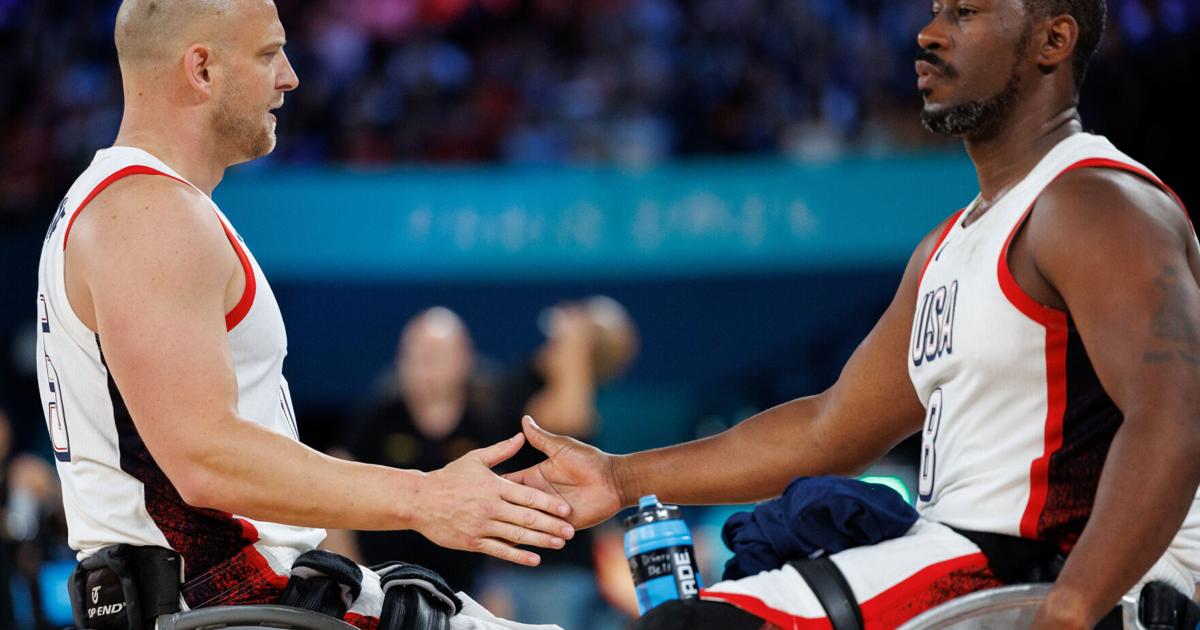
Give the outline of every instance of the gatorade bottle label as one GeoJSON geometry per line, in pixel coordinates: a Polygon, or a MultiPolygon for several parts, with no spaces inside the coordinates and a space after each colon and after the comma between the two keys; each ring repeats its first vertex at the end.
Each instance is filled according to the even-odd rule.
{"type": "Polygon", "coordinates": [[[698,595],[700,585],[695,569],[694,547],[690,546],[673,546],[639,554],[629,559],[631,573],[634,577],[635,584],[643,584],[655,579],[669,576],[673,579],[677,594],[676,597],[689,597],[698,595]]]}
{"type": "Polygon", "coordinates": [[[641,614],[669,600],[697,597],[702,586],[691,537],[677,507],[662,505],[655,496],[649,495],[640,499],[638,512],[626,519],[625,548],[641,614]]]}

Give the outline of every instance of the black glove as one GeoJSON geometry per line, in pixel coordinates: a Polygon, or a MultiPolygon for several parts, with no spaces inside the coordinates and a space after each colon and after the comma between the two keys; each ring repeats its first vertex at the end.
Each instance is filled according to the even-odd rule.
{"type": "Polygon", "coordinates": [[[462,603],[451,588],[440,575],[433,571],[418,565],[400,562],[389,562],[370,568],[380,576],[381,589],[384,593],[384,600],[380,616],[379,630],[445,630],[449,628],[450,618],[462,611],[462,603]]]}
{"type": "Polygon", "coordinates": [[[314,611],[341,620],[362,590],[362,571],[358,565],[345,557],[320,549],[314,549],[299,556],[294,563],[288,583],[279,600],[278,604],[314,611]]]}

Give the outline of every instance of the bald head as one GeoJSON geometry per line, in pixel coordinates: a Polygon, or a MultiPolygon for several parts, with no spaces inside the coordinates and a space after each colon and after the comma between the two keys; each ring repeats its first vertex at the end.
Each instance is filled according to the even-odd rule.
{"type": "Polygon", "coordinates": [[[474,352],[469,332],[463,322],[455,313],[443,307],[435,307],[422,312],[409,321],[402,332],[398,356],[398,366],[401,388],[409,397],[436,398],[462,394],[474,364],[474,352]]]}
{"type": "Polygon", "coordinates": [[[125,114],[118,139],[144,143],[158,135],[157,149],[168,154],[188,153],[207,165],[197,170],[219,169],[267,154],[275,145],[275,117],[270,111],[282,106],[284,93],[296,87],[298,80],[283,50],[287,38],[272,0],[124,0],[119,8],[114,31],[125,95],[125,114]],[[182,144],[185,148],[172,151],[171,146],[182,144]]]}
{"type": "Polygon", "coordinates": [[[166,67],[174,63],[191,44],[198,42],[216,43],[229,30],[224,28],[234,16],[239,0],[124,0],[119,8],[114,33],[119,62],[124,72],[166,67]]]}

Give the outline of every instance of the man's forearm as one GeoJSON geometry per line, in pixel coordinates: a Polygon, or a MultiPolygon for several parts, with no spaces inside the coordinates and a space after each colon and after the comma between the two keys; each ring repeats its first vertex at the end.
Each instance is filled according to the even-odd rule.
{"type": "Polygon", "coordinates": [[[298,442],[241,419],[229,419],[219,436],[196,436],[198,446],[190,451],[186,465],[175,467],[177,479],[173,479],[184,498],[201,507],[209,507],[260,520],[303,526],[369,530],[406,528],[410,526],[412,511],[418,495],[417,483],[422,473],[340,460],[322,454],[298,442]]]}
{"type": "Polygon", "coordinates": [[[777,496],[795,476],[805,474],[853,473],[846,451],[832,444],[825,444],[816,424],[821,405],[820,398],[815,396],[791,401],[765,411],[718,435],[674,446],[615,457],[613,474],[624,506],[633,505],[641,495],[653,493],[666,501],[684,504],[709,504],[750,502],[777,496]]]}
{"type": "Polygon", "coordinates": [[[1150,568],[1165,551],[1179,529],[1193,501],[1200,475],[1196,430],[1182,421],[1152,422],[1128,415],[1112,444],[1105,463],[1092,513],[1079,541],[1060,575],[1051,598],[1065,606],[1080,609],[1088,628],[1100,619],[1150,568]]]}

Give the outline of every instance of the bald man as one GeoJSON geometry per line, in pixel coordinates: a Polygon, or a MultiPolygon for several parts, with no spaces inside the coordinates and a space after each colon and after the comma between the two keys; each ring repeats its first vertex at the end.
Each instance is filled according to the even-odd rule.
{"type": "MultiPolygon", "coordinates": [[[[516,544],[559,549],[574,532],[565,520],[570,508],[557,497],[501,479],[489,470],[522,447],[521,435],[472,452],[439,470],[427,473],[340,461],[300,444],[288,386],[281,373],[287,342],[279,309],[260,267],[210,197],[227,167],[268,154],[275,145],[274,114],[299,82],[284,52],[285,32],[270,0],[128,0],[120,6],[115,33],[126,107],[114,146],[101,150],[65,196],[48,231],[39,269],[39,366],[42,398],[63,487],[70,541],[82,561],[116,544],[163,547],[178,553],[183,562],[180,599],[185,607],[277,602],[295,559],[321,542],[325,527],[374,530],[413,529],[443,546],[485,553],[522,565],[537,565],[540,557],[516,544]]],[[[346,619],[370,627],[382,600],[377,577],[365,570],[362,592],[346,619]]],[[[454,628],[475,623],[458,615],[454,628]]]]}

